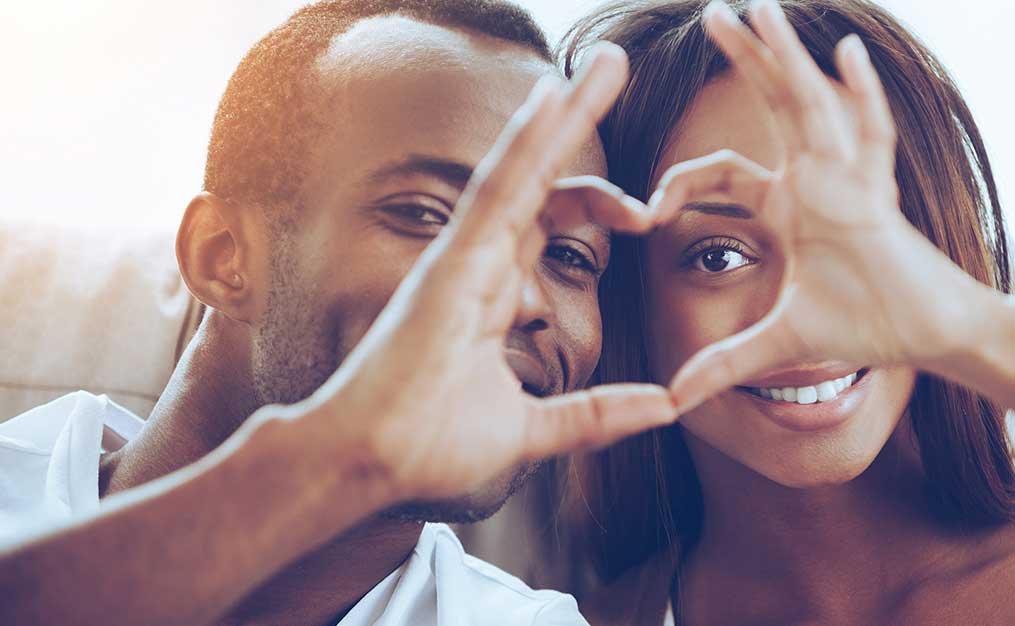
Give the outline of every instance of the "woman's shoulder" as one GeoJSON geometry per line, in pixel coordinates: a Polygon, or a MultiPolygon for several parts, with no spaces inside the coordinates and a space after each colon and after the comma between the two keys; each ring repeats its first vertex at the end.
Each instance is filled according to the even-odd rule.
{"type": "Polygon", "coordinates": [[[579,599],[579,605],[582,613],[592,626],[662,625],[669,605],[669,592],[676,565],[675,557],[667,552],[660,552],[640,565],[630,569],[614,580],[579,599]]]}
{"type": "Polygon", "coordinates": [[[914,585],[898,608],[899,618],[892,623],[950,624],[1015,623],[1015,523],[1006,525],[970,538],[953,558],[945,560],[940,567],[920,578],[920,582],[914,585]]]}

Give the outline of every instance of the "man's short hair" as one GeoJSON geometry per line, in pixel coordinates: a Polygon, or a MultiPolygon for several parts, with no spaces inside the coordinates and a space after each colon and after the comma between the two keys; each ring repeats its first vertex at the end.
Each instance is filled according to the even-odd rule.
{"type": "Polygon", "coordinates": [[[253,203],[267,208],[298,207],[314,141],[325,133],[327,125],[321,114],[322,95],[316,72],[316,62],[337,35],[345,32],[360,20],[386,14],[398,14],[437,25],[470,30],[530,48],[542,58],[552,63],[552,56],[544,34],[526,10],[502,0],[333,0],[307,5],[259,41],[243,58],[230,80],[217,110],[209,143],[204,182],[204,189],[228,201],[253,203]]]}

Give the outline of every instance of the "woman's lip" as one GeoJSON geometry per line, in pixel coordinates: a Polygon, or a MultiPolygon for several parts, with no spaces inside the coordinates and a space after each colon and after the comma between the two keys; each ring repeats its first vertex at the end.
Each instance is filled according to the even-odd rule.
{"type": "Polygon", "coordinates": [[[753,394],[745,389],[736,387],[735,391],[741,398],[747,398],[769,419],[785,429],[797,432],[812,432],[832,429],[844,423],[861,405],[870,389],[871,381],[876,378],[878,371],[873,369],[868,371],[850,387],[844,390],[830,401],[802,405],[797,403],[767,399],[753,394]]]}
{"type": "Polygon", "coordinates": [[[783,370],[743,384],[739,387],[766,388],[801,387],[813,386],[823,382],[836,380],[865,368],[857,367],[844,364],[829,365],[816,368],[802,368],[794,370],[783,370]]]}

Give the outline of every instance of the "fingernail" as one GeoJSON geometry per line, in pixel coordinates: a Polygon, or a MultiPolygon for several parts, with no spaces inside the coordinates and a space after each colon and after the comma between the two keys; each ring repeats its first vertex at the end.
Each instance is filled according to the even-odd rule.
{"type": "Polygon", "coordinates": [[[579,68],[572,81],[575,83],[579,82],[592,71],[592,67],[611,57],[618,59],[622,59],[626,61],[626,53],[622,47],[612,42],[606,41],[601,41],[592,46],[585,55],[579,64],[579,68]]]}
{"type": "Polygon", "coordinates": [[[561,88],[562,83],[561,79],[553,75],[544,75],[539,79],[530,92],[528,99],[529,105],[537,107],[543,103],[549,95],[557,91],[561,88]]]}
{"type": "Polygon", "coordinates": [[[775,0],[755,0],[753,8],[756,12],[764,13],[768,13],[771,18],[785,22],[787,19],[779,3],[775,0]]]}
{"type": "Polygon", "coordinates": [[[619,58],[626,58],[626,52],[622,46],[610,41],[600,41],[593,46],[592,50],[596,55],[613,56],[619,58]]]}
{"type": "Polygon", "coordinates": [[[856,34],[850,34],[844,39],[844,43],[851,54],[857,55],[857,59],[866,63],[870,64],[870,57],[866,47],[860,37],[856,34]]]}
{"type": "Polygon", "coordinates": [[[737,24],[741,23],[741,19],[724,0],[713,0],[706,7],[703,13],[703,17],[707,20],[714,16],[716,18],[728,24],[737,24]]]}

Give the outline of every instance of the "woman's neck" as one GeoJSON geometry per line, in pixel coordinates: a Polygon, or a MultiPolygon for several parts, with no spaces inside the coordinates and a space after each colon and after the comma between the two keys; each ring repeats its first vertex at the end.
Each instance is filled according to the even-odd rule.
{"type": "MultiPolygon", "coordinates": [[[[684,561],[681,597],[693,599],[691,606],[710,607],[705,623],[719,623],[725,620],[714,614],[716,597],[738,597],[737,605],[755,601],[754,613],[776,615],[788,620],[844,616],[866,609],[874,613],[925,577],[957,567],[970,554],[960,546],[968,537],[937,522],[927,503],[924,473],[906,419],[867,471],[846,484],[803,489],[790,488],[774,483],[689,435],[687,440],[702,486],[704,513],[701,539],[684,561]]],[[[728,601],[722,610],[735,610],[728,601]]]]}

